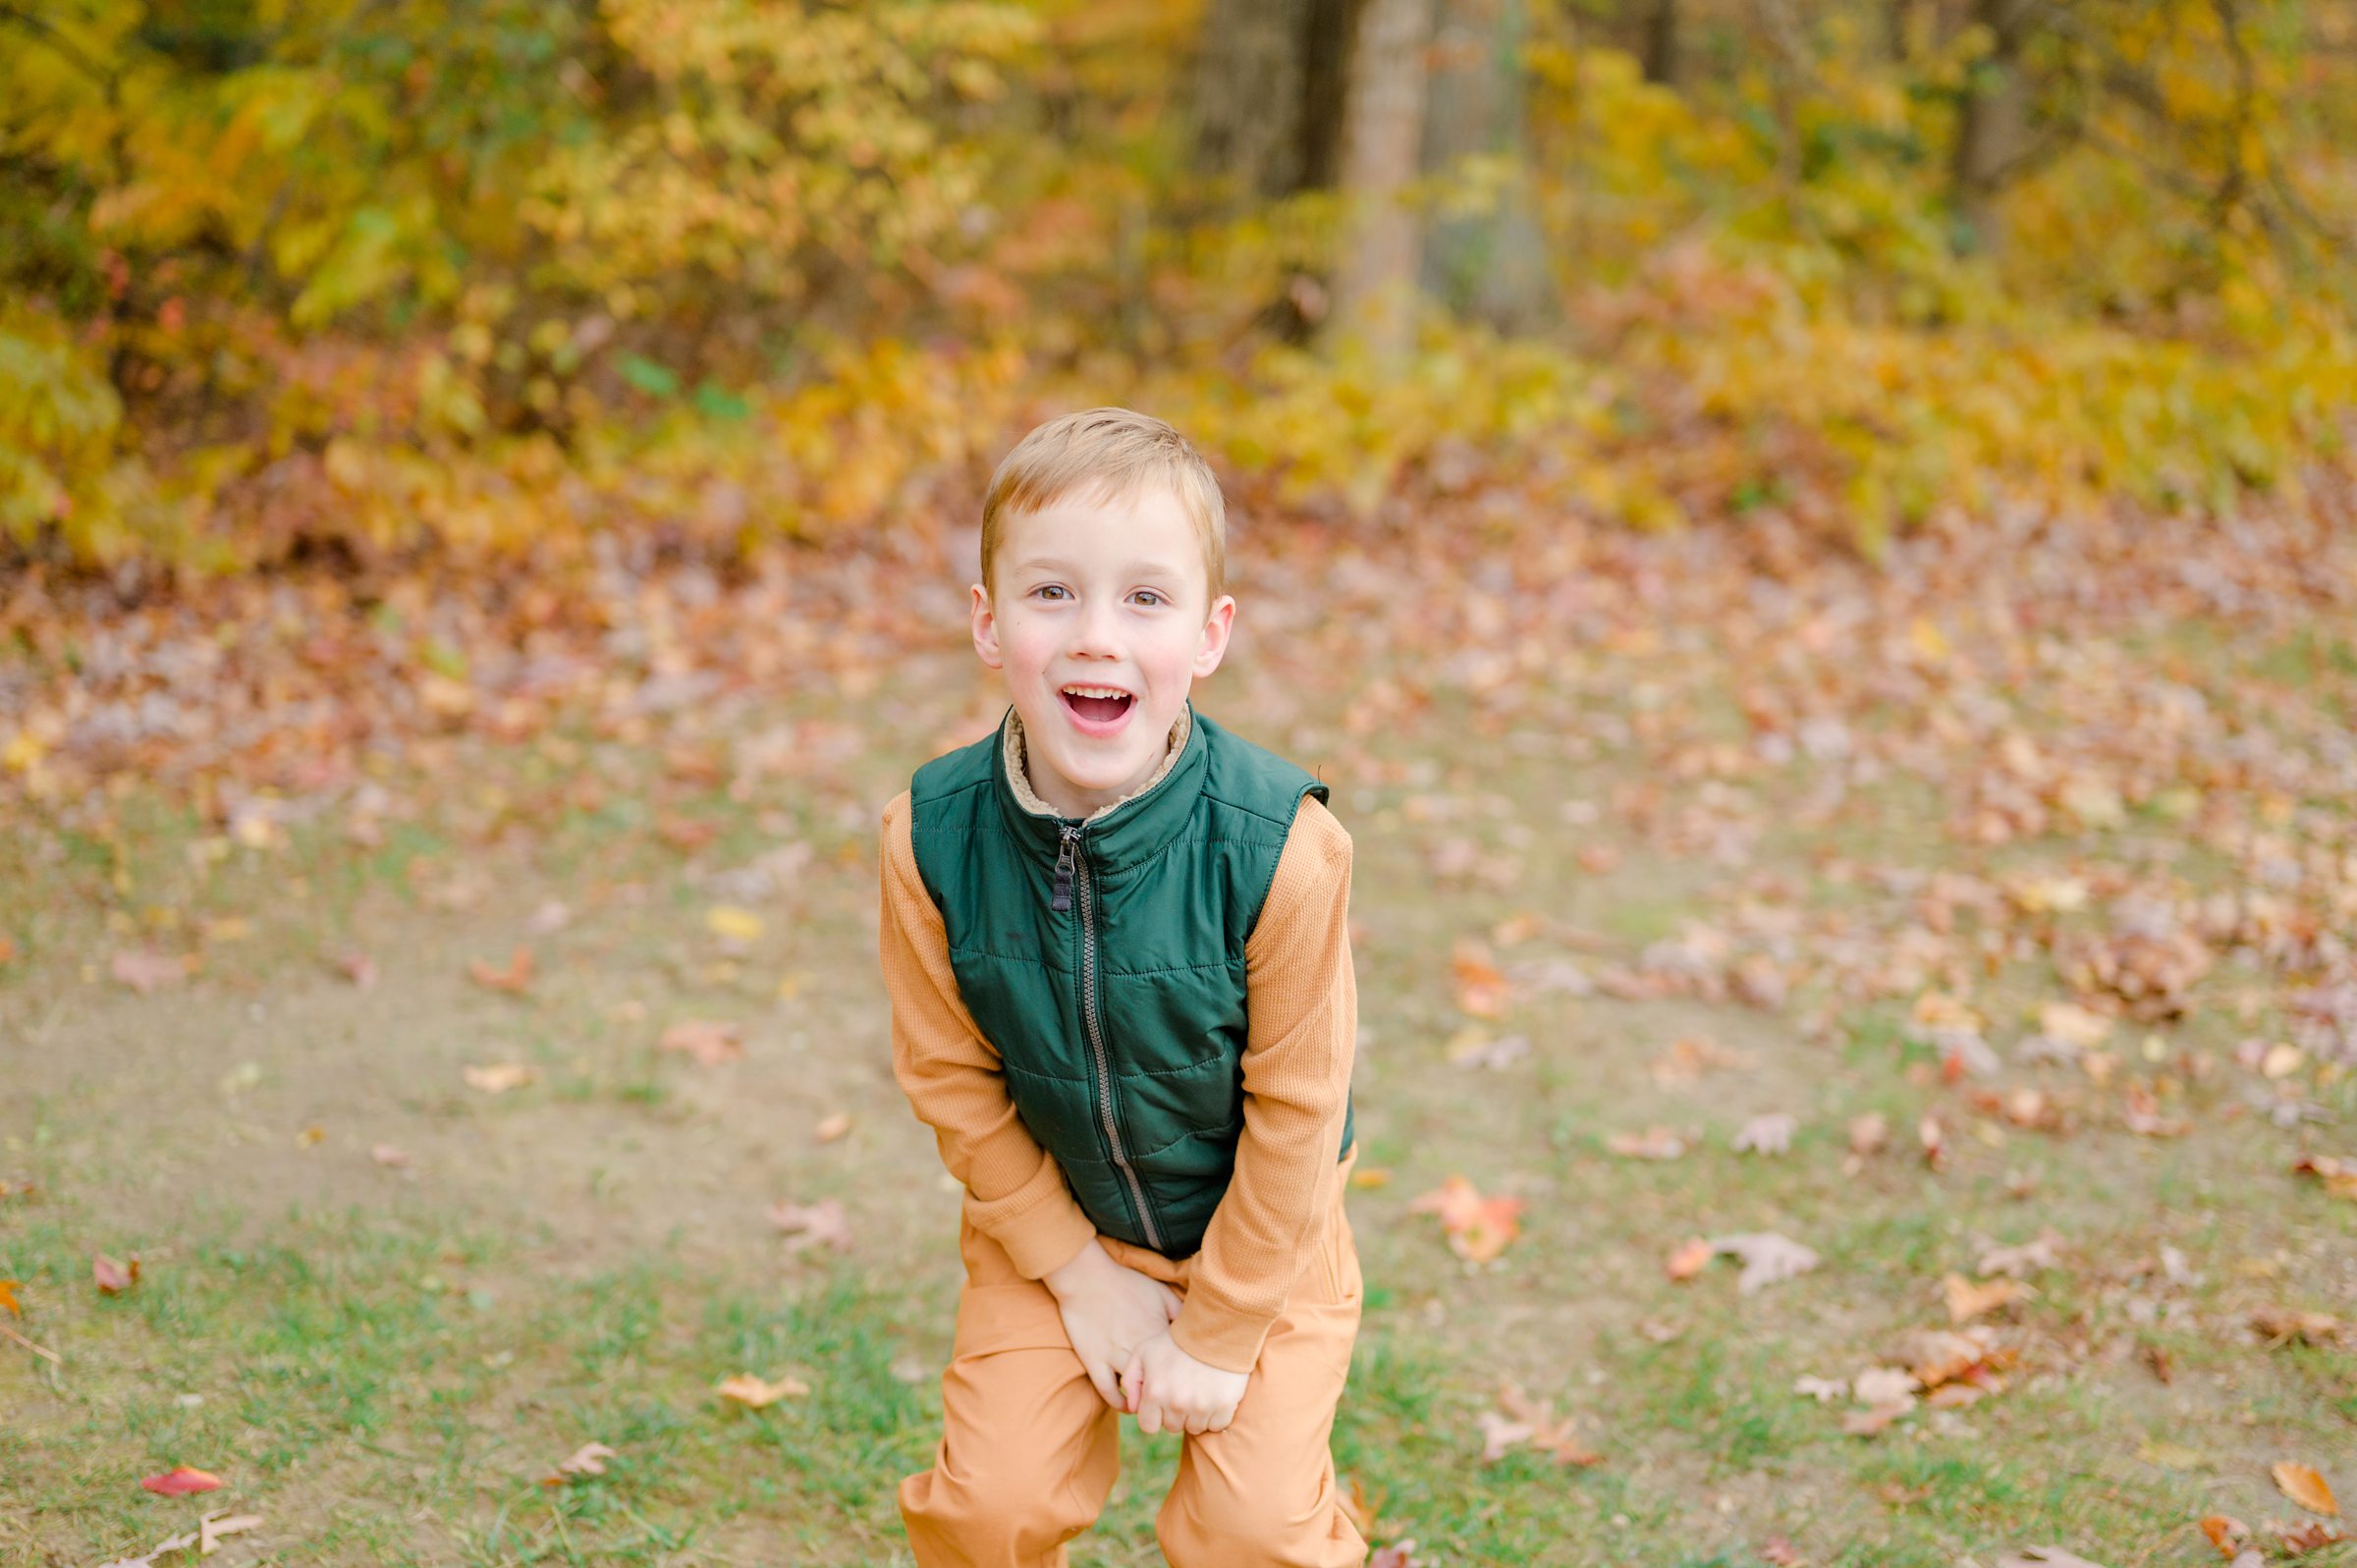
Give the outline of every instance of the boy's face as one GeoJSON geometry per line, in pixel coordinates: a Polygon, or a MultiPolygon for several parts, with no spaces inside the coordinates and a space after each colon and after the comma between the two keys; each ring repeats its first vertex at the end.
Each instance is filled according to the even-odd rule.
{"type": "Polygon", "coordinates": [[[1134,790],[1156,770],[1195,678],[1212,675],[1225,653],[1235,606],[1231,596],[1209,603],[1208,573],[1197,531],[1173,491],[1154,485],[1125,500],[1107,501],[1082,494],[1009,519],[996,556],[994,585],[973,585],[971,615],[974,645],[985,664],[1006,674],[1012,701],[1023,724],[1032,788],[1062,816],[1083,816],[1134,790]]]}

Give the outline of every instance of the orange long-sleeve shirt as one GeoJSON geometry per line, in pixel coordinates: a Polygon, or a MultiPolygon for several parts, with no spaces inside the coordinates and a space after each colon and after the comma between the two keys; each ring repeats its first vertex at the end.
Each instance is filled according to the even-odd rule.
{"type": "MultiPolygon", "coordinates": [[[[1172,1337],[1189,1356],[1226,1370],[1248,1373],[1338,1199],[1340,1143],[1355,1047],[1356,992],[1346,930],[1352,840],[1328,809],[1309,796],[1299,805],[1258,922],[1246,941],[1247,1039],[1241,1060],[1244,1119],[1232,1180],[1207,1227],[1172,1337]]],[[[894,1071],[917,1117],[934,1129],[944,1164],[963,1186],[965,1217],[1005,1247],[1018,1271],[1036,1279],[1071,1260],[1097,1236],[1055,1162],[1024,1127],[1005,1084],[998,1052],[980,1033],[957,989],[942,917],[920,881],[910,838],[909,794],[904,790],[882,816],[880,960],[892,1011],[894,1071]]]]}

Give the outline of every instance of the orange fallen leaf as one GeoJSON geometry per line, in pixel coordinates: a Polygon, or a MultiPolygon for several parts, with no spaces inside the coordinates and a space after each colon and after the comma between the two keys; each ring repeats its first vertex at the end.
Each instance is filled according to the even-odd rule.
{"type": "Polygon", "coordinates": [[[14,1317],[23,1318],[23,1312],[14,1291],[24,1282],[12,1278],[0,1279],[0,1307],[5,1307],[14,1317]]]}
{"type": "Polygon", "coordinates": [[[92,1256],[92,1274],[98,1288],[103,1294],[114,1295],[127,1291],[136,1284],[139,1276],[139,1260],[137,1254],[130,1255],[127,1266],[100,1252],[92,1256]]]}
{"type": "Polygon", "coordinates": [[[826,1117],[813,1128],[813,1138],[820,1143],[836,1141],[847,1134],[851,1124],[851,1114],[848,1111],[840,1111],[826,1117]]]}
{"type": "Polygon", "coordinates": [[[1949,1272],[1944,1277],[1943,1285],[1951,1322],[1960,1324],[2035,1294],[2030,1287],[2014,1279],[2001,1278],[1977,1284],[1954,1272],[1949,1272]]]}
{"type": "Polygon", "coordinates": [[[1452,963],[1458,1008],[1471,1016],[1495,1020],[1505,1014],[1509,994],[1507,979],[1490,958],[1487,948],[1477,941],[1461,940],[1454,946],[1452,963]]]}
{"type": "Polygon", "coordinates": [[[771,1383],[749,1374],[740,1374],[730,1377],[715,1386],[715,1391],[724,1398],[754,1409],[763,1408],[784,1398],[806,1396],[810,1391],[809,1385],[799,1379],[790,1377],[771,1383]]]}
{"type": "Polygon", "coordinates": [[[506,969],[496,969],[482,959],[469,960],[468,972],[473,981],[484,988],[509,994],[522,994],[531,985],[534,968],[534,956],[529,946],[520,946],[515,948],[506,969]]]}
{"type": "Polygon", "coordinates": [[[2203,1517],[2199,1522],[2199,1527],[2215,1548],[2224,1557],[2233,1559],[2250,1537],[2248,1526],[2233,1517],[2214,1514],[2203,1517]]]}
{"type": "Polygon", "coordinates": [[[1410,1213],[1431,1213],[1440,1216],[1450,1248],[1470,1261],[1487,1262],[1498,1256],[1518,1233],[1522,1200],[1512,1197],[1485,1197],[1463,1176],[1453,1174],[1445,1183],[1410,1202],[1410,1213]]]}
{"type": "Polygon", "coordinates": [[[657,1051],[681,1053],[691,1056],[699,1065],[711,1066],[744,1057],[740,1026],[734,1023],[705,1019],[689,1019],[676,1023],[667,1028],[658,1043],[657,1051]]]}
{"type": "Polygon", "coordinates": [[[1612,1153],[1627,1158],[1666,1161],[1678,1159],[1687,1151],[1688,1145],[1685,1139],[1672,1129],[1655,1124],[1640,1133],[1618,1133],[1608,1136],[1607,1145],[1612,1153]]]}
{"type": "Polygon", "coordinates": [[[2319,1514],[2337,1515],[2339,1510],[2331,1489],[2321,1473],[2313,1467],[2289,1461],[2277,1461],[2271,1468],[2271,1474],[2279,1490],[2297,1504],[2319,1514]]]}
{"type": "Polygon", "coordinates": [[[1353,1168],[1350,1178],[1350,1186],[1360,1189],[1377,1189],[1388,1185],[1393,1177],[1393,1172],[1389,1167],[1373,1166],[1362,1166],[1353,1168]]]}
{"type": "Polygon", "coordinates": [[[172,1496],[202,1492],[220,1487],[225,1483],[216,1475],[182,1465],[169,1472],[144,1478],[139,1482],[142,1487],[158,1494],[172,1496]]]}
{"type": "Polygon", "coordinates": [[[536,1068],[523,1064],[507,1062],[484,1065],[466,1065],[463,1067],[463,1077],[469,1086],[487,1094],[500,1094],[532,1082],[538,1076],[536,1068]]]}
{"type": "Polygon", "coordinates": [[[1684,1280],[1692,1278],[1706,1268],[1716,1255],[1717,1250],[1708,1238],[1694,1237],[1681,1244],[1671,1254],[1666,1266],[1668,1276],[1673,1280],[1684,1280]]]}

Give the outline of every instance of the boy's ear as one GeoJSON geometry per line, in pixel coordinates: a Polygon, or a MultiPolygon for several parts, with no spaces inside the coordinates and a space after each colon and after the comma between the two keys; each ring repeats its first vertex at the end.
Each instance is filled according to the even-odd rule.
{"type": "Polygon", "coordinates": [[[1230,640],[1235,609],[1233,596],[1222,595],[1213,605],[1204,626],[1201,640],[1191,668],[1195,678],[1206,677],[1215,672],[1223,659],[1230,640]]]}
{"type": "Polygon", "coordinates": [[[982,583],[971,584],[970,620],[972,637],[978,656],[987,667],[998,670],[1004,666],[996,628],[995,614],[988,590],[982,583]]]}

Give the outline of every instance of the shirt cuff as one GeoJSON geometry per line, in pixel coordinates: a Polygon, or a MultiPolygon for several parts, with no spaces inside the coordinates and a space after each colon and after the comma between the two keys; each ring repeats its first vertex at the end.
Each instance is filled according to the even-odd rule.
{"type": "Polygon", "coordinates": [[[1213,1295],[1199,1280],[1188,1287],[1178,1316],[1168,1330],[1175,1344],[1193,1359],[1225,1371],[1249,1374],[1256,1365],[1265,1339],[1278,1314],[1262,1314],[1241,1309],[1213,1295]]]}
{"type": "Polygon", "coordinates": [[[1059,1191],[1032,1209],[1011,1218],[1001,1218],[986,1228],[1007,1252],[1016,1271],[1025,1278],[1038,1279],[1075,1258],[1083,1247],[1096,1239],[1097,1229],[1058,1179],[1059,1191]]]}

